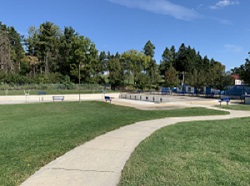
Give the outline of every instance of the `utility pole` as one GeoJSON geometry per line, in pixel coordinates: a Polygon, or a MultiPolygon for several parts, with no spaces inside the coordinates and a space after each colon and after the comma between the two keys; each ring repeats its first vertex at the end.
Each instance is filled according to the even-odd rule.
{"type": "Polygon", "coordinates": [[[80,72],[81,64],[79,64],[79,66],[78,71],[79,69],[78,73],[79,85],[78,84],[79,96],[79,104],[81,101],[81,97],[80,92],[81,94],[80,89],[80,84],[81,80],[80,82],[81,77],[80,76],[80,72]]]}
{"type": "Polygon", "coordinates": [[[185,83],[185,71],[183,71],[182,74],[183,75],[182,78],[183,76],[182,83],[182,87],[185,83]]]}
{"type": "MultiPolygon", "coordinates": [[[[80,70],[81,72],[81,67],[84,67],[86,65],[79,63],[78,70],[78,76],[79,82],[77,83],[79,83],[78,87],[79,91],[79,103],[81,103],[81,93],[80,89],[81,81],[81,75],[80,70]]],[[[91,53],[88,51],[85,53],[86,59],[88,59],[87,56],[91,53]]]]}

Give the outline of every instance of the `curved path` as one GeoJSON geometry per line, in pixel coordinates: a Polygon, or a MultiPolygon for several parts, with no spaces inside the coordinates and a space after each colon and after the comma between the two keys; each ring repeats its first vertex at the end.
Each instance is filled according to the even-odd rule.
{"type": "MultiPolygon", "coordinates": [[[[246,111],[235,111],[231,110],[229,115],[215,116],[180,117],[176,117],[160,119],[148,121],[138,122],[107,133],[92,140],[70,151],[64,155],[58,158],[39,170],[21,185],[24,186],[79,186],[114,186],[118,184],[122,169],[137,145],[143,140],[157,130],[163,127],[185,121],[214,120],[237,118],[250,116],[250,112],[246,111]]],[[[222,110],[223,109],[208,107],[207,108],[222,110]]]]}

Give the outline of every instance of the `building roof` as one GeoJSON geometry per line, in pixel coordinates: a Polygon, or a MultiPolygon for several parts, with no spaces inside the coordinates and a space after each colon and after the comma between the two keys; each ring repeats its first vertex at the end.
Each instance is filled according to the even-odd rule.
{"type": "Polygon", "coordinates": [[[236,80],[240,80],[240,77],[237,75],[230,75],[236,80]]]}

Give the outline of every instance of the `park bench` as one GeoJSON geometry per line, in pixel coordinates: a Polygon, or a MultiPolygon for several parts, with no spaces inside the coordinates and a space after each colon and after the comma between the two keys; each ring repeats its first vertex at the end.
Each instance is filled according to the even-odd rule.
{"type": "Polygon", "coordinates": [[[53,96],[52,98],[54,103],[54,101],[63,101],[64,100],[64,96],[53,96]]]}
{"type": "Polygon", "coordinates": [[[222,102],[226,102],[228,106],[229,101],[230,103],[230,98],[226,97],[224,98],[220,98],[219,100],[220,106],[222,102]]]}
{"type": "Polygon", "coordinates": [[[45,93],[47,92],[41,91],[38,92],[39,98],[39,102],[44,100],[43,95],[47,94],[45,93]]]}
{"type": "Polygon", "coordinates": [[[110,96],[105,96],[105,101],[107,101],[105,102],[110,101],[110,104],[112,100],[110,96]]]}
{"type": "Polygon", "coordinates": [[[37,93],[39,94],[37,95],[45,95],[47,93],[43,91],[41,91],[37,93]]]}

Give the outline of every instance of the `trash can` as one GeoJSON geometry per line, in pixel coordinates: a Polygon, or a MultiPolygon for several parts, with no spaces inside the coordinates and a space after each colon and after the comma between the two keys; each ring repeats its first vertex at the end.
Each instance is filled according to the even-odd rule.
{"type": "Polygon", "coordinates": [[[250,95],[245,95],[245,104],[250,104],[250,95]]]}

